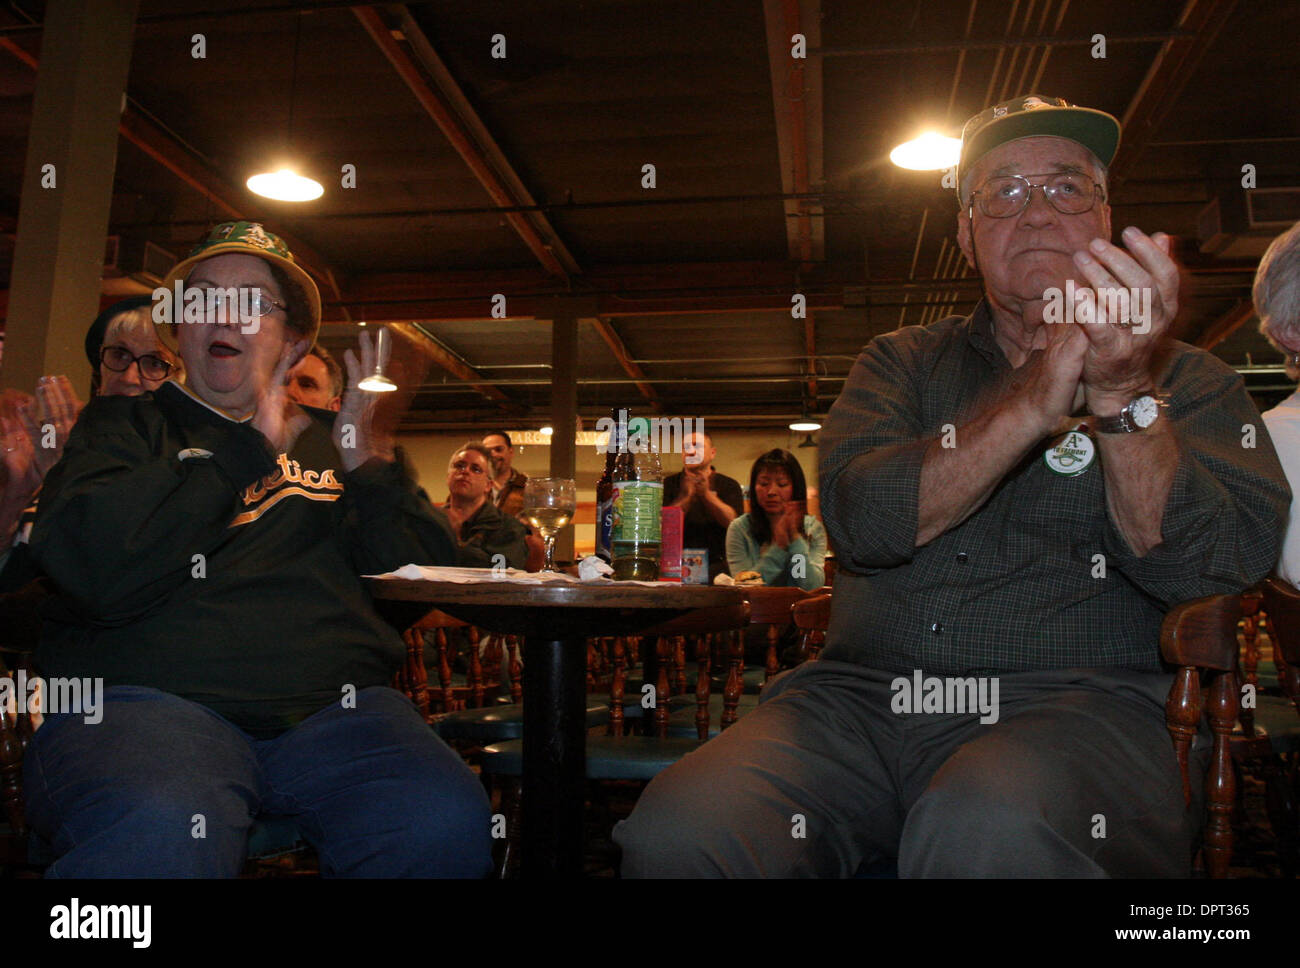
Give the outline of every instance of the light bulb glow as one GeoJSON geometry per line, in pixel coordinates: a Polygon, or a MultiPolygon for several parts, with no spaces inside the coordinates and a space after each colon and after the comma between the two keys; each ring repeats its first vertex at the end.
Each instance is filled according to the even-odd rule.
{"type": "Polygon", "coordinates": [[[288,168],[282,168],[274,172],[265,172],[251,176],[246,183],[249,190],[262,196],[281,201],[299,202],[317,199],[323,194],[323,188],[321,184],[310,178],[300,175],[288,168]]]}
{"type": "Polygon", "coordinates": [[[549,436],[553,435],[554,431],[552,426],[547,425],[540,428],[539,432],[544,435],[549,436]]]}
{"type": "Polygon", "coordinates": [[[810,433],[818,430],[822,427],[820,423],[808,418],[804,418],[790,423],[789,427],[792,431],[810,433]]]}
{"type": "Polygon", "coordinates": [[[359,389],[369,392],[390,392],[397,390],[397,385],[391,380],[381,374],[376,373],[362,379],[357,385],[359,389]]]}
{"type": "Polygon", "coordinates": [[[949,168],[959,163],[961,144],[960,139],[943,136],[936,132],[930,131],[897,146],[890,153],[890,161],[897,166],[911,170],[940,170],[949,168]]]}

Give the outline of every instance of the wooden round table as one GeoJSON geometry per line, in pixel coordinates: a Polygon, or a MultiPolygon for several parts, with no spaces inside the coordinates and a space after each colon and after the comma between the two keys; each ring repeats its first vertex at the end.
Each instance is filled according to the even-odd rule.
{"type": "Polygon", "coordinates": [[[371,579],[370,587],[377,604],[418,603],[423,610],[433,606],[487,631],[524,636],[523,717],[522,873],[526,877],[572,877],[581,875],[583,852],[583,807],[585,799],[585,685],[586,639],[595,636],[637,634],[695,610],[733,606],[746,601],[743,588],[665,583],[651,587],[626,583],[531,583],[494,580],[467,583],[395,579],[371,579]]]}

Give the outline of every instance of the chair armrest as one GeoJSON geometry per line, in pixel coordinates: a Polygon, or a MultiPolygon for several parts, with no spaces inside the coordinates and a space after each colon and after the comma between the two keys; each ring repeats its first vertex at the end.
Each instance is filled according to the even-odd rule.
{"type": "Polygon", "coordinates": [[[1180,667],[1191,666],[1225,672],[1236,670],[1238,647],[1236,629],[1242,613],[1241,595],[1237,594],[1211,596],[1179,604],[1167,613],[1162,623],[1160,644],[1162,657],[1169,664],[1180,667]]]}
{"type": "Polygon", "coordinates": [[[1226,877],[1232,850],[1231,812],[1235,797],[1235,779],[1232,769],[1230,746],[1232,730],[1240,711],[1236,669],[1239,646],[1236,629],[1244,608],[1239,593],[1198,599],[1177,605],[1166,615],[1161,627],[1161,653],[1166,662],[1178,667],[1166,704],[1166,723],[1180,768],[1185,805],[1192,803],[1188,756],[1204,711],[1208,715],[1213,740],[1206,778],[1208,819],[1204,833],[1204,853],[1211,877],[1226,877]]]}

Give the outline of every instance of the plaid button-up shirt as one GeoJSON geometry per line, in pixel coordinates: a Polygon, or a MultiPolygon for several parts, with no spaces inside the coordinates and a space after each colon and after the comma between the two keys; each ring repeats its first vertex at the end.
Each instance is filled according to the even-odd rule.
{"type": "Polygon", "coordinates": [[[864,348],[826,422],[820,449],[821,510],[839,562],[825,656],[890,671],[969,676],[1078,666],[1160,670],[1158,631],[1164,611],[1182,600],[1243,589],[1262,578],[1276,562],[1291,495],[1263,421],[1235,371],[1206,352],[1172,340],[1157,369],[1157,386],[1167,394],[1178,443],[1178,465],[1162,521],[1163,542],[1141,559],[1134,555],[1108,514],[1099,447],[1084,472],[1069,477],[1048,467],[1043,452],[1061,438],[1045,438],[1012,470],[975,514],[921,548],[916,548],[919,482],[925,450],[950,424],[959,428],[1004,394],[1013,370],[994,338],[992,317],[983,301],[969,318],[954,317],[881,335],[864,348]]]}

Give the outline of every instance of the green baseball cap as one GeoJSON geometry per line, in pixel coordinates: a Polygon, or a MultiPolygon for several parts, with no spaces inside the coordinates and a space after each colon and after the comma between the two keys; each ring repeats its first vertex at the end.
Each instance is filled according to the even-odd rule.
{"type": "MultiPolygon", "coordinates": [[[[309,303],[311,326],[310,339],[314,344],[319,330],[321,315],[321,301],[318,288],[308,273],[298,265],[284,241],[277,235],[266,230],[260,223],[245,221],[231,221],[215,225],[206,238],[193,249],[187,258],[172,267],[161,285],[164,289],[173,290],[178,280],[183,284],[193,267],[206,259],[225,254],[245,254],[257,256],[277,266],[303,289],[309,303]]],[[[155,325],[160,337],[168,347],[176,348],[175,321],[155,325]]]]}
{"type": "Polygon", "coordinates": [[[1107,167],[1112,163],[1120,141],[1122,127],[1116,118],[1103,111],[1075,106],[1060,98],[1029,94],[996,104],[971,117],[963,127],[961,152],[957,173],[957,191],[960,197],[962,181],[972,166],[989,151],[1003,144],[1023,138],[1037,136],[1054,136],[1073,140],[1089,150],[1107,167]]]}

